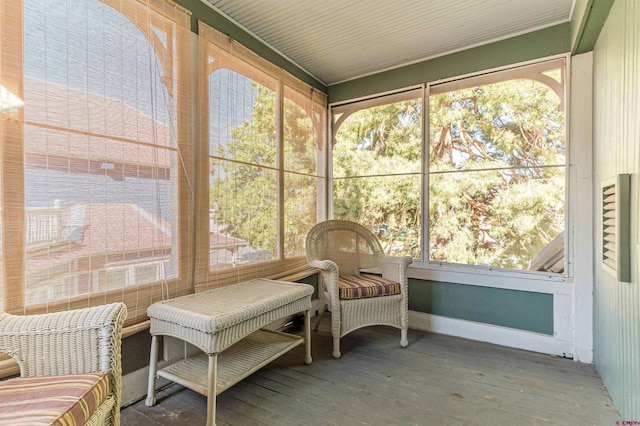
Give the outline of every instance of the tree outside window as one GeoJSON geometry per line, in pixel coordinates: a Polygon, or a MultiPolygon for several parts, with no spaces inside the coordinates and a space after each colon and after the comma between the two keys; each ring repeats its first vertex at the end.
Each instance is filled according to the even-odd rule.
{"type": "Polygon", "coordinates": [[[548,268],[554,272],[564,272],[564,251],[566,155],[564,101],[564,60],[560,59],[466,79],[430,86],[428,101],[428,134],[422,154],[421,96],[398,100],[398,94],[333,108],[334,142],[332,162],[333,176],[333,217],[353,220],[364,224],[377,233],[389,254],[408,255],[430,262],[472,265],[523,270],[548,268]],[[421,223],[422,192],[427,199],[428,214],[421,223]],[[541,257],[550,256],[550,247],[554,248],[555,264],[547,265],[541,257]],[[424,163],[425,180],[421,179],[422,156],[429,158],[424,163]],[[423,228],[426,244],[420,243],[423,228]]]}

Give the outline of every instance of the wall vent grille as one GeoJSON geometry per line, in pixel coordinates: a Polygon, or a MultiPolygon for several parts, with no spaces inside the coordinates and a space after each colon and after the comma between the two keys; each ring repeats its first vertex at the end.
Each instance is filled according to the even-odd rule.
{"type": "Polygon", "coordinates": [[[629,199],[630,191],[630,174],[621,174],[616,177],[603,182],[602,189],[602,265],[605,270],[616,277],[618,281],[630,282],[630,203],[629,199]]]}

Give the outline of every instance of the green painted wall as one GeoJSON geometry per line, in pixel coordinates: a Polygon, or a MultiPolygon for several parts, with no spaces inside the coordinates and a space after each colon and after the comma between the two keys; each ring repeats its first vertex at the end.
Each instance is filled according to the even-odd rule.
{"type": "Polygon", "coordinates": [[[329,103],[338,102],[410,86],[485,70],[553,55],[566,53],[570,51],[570,25],[567,23],[531,33],[422,62],[395,69],[335,85],[329,87],[329,103]]]}
{"type": "Polygon", "coordinates": [[[572,48],[572,54],[580,54],[592,51],[613,4],[615,0],[588,0],[586,8],[580,26],[575,30],[577,31],[575,42],[572,48]]]}
{"type": "Polygon", "coordinates": [[[173,0],[178,4],[191,11],[192,31],[197,34],[197,21],[199,20],[229,36],[254,52],[263,58],[284,69],[294,76],[320,90],[325,93],[327,92],[326,86],[319,81],[308,74],[260,41],[255,39],[248,33],[231,22],[223,16],[216,12],[200,0],[173,0]]]}
{"type": "Polygon", "coordinates": [[[122,368],[122,374],[125,375],[145,367],[149,365],[151,341],[151,336],[148,330],[144,330],[123,339],[121,348],[122,368]]]}
{"type": "Polygon", "coordinates": [[[522,291],[469,285],[410,279],[409,284],[409,310],[432,314],[445,317],[501,326],[549,335],[553,335],[553,295],[522,291]]]}
{"type": "Polygon", "coordinates": [[[631,205],[629,211],[632,225],[630,250],[619,254],[631,258],[631,282],[618,281],[617,277],[604,270],[597,261],[594,271],[594,364],[624,420],[640,420],[640,170],[640,0],[616,0],[610,11],[593,51],[594,79],[593,114],[594,202],[593,209],[594,219],[595,259],[602,259],[602,237],[601,182],[623,173],[631,173],[631,205]]]}
{"type": "Polygon", "coordinates": [[[297,282],[312,285],[314,288],[314,294],[312,295],[312,299],[317,299],[318,289],[318,280],[319,276],[318,274],[314,274],[312,275],[304,278],[297,281],[297,282]]]}

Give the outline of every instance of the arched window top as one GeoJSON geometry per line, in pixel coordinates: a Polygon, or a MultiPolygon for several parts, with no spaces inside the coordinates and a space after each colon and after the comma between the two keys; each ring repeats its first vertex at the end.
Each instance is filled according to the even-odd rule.
{"type": "Polygon", "coordinates": [[[442,83],[434,82],[429,85],[429,94],[432,95],[479,86],[487,85],[510,80],[525,79],[537,81],[547,86],[555,92],[560,100],[560,108],[563,108],[565,95],[564,94],[565,79],[564,75],[565,63],[565,58],[560,58],[552,60],[541,62],[529,65],[520,66],[499,71],[494,71],[469,77],[463,77],[442,83]]]}
{"type": "Polygon", "coordinates": [[[136,140],[156,145],[175,145],[175,136],[172,132],[176,106],[175,98],[177,77],[174,73],[176,33],[177,24],[151,8],[138,2],[131,3],[93,0],[70,2],[49,8],[43,8],[39,0],[24,0],[24,74],[25,120],[51,126],[136,140]]]}

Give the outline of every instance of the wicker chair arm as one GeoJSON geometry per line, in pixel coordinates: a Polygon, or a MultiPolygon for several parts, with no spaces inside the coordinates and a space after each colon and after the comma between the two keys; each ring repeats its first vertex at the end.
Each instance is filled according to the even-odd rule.
{"type": "Polygon", "coordinates": [[[335,313],[339,313],[339,269],[336,263],[330,260],[316,260],[308,262],[310,266],[320,269],[323,282],[326,288],[326,292],[328,296],[328,304],[331,311],[335,313]]]}
{"type": "Polygon", "coordinates": [[[307,263],[312,267],[314,267],[320,269],[324,271],[329,271],[338,273],[338,268],[335,262],[334,262],[330,260],[314,260],[307,263]]]}
{"type": "Polygon", "coordinates": [[[110,397],[113,401],[111,409],[105,402],[98,411],[109,409],[106,420],[101,416],[94,416],[89,421],[115,425],[120,425],[120,410],[122,386],[121,363],[121,343],[122,327],[127,314],[126,306],[121,302],[105,305],[69,311],[36,315],[23,316],[0,314],[0,352],[10,355],[19,365],[21,377],[88,373],[93,372],[107,372],[110,380],[110,397]]]}
{"type": "Polygon", "coordinates": [[[413,258],[409,256],[379,256],[378,259],[379,262],[384,263],[403,265],[405,268],[409,266],[413,261],[413,258]]]}
{"type": "Polygon", "coordinates": [[[382,271],[383,277],[400,283],[402,293],[406,293],[407,289],[407,283],[406,272],[408,265],[412,263],[413,259],[407,256],[401,257],[381,256],[379,259],[379,266],[382,271]]]}
{"type": "Polygon", "coordinates": [[[115,353],[119,356],[122,324],[126,316],[126,307],[121,302],[97,307],[54,313],[24,316],[5,314],[0,314],[0,351],[8,354],[18,362],[22,376],[72,374],[100,371],[112,371],[120,368],[120,361],[115,359],[115,353]]]}

